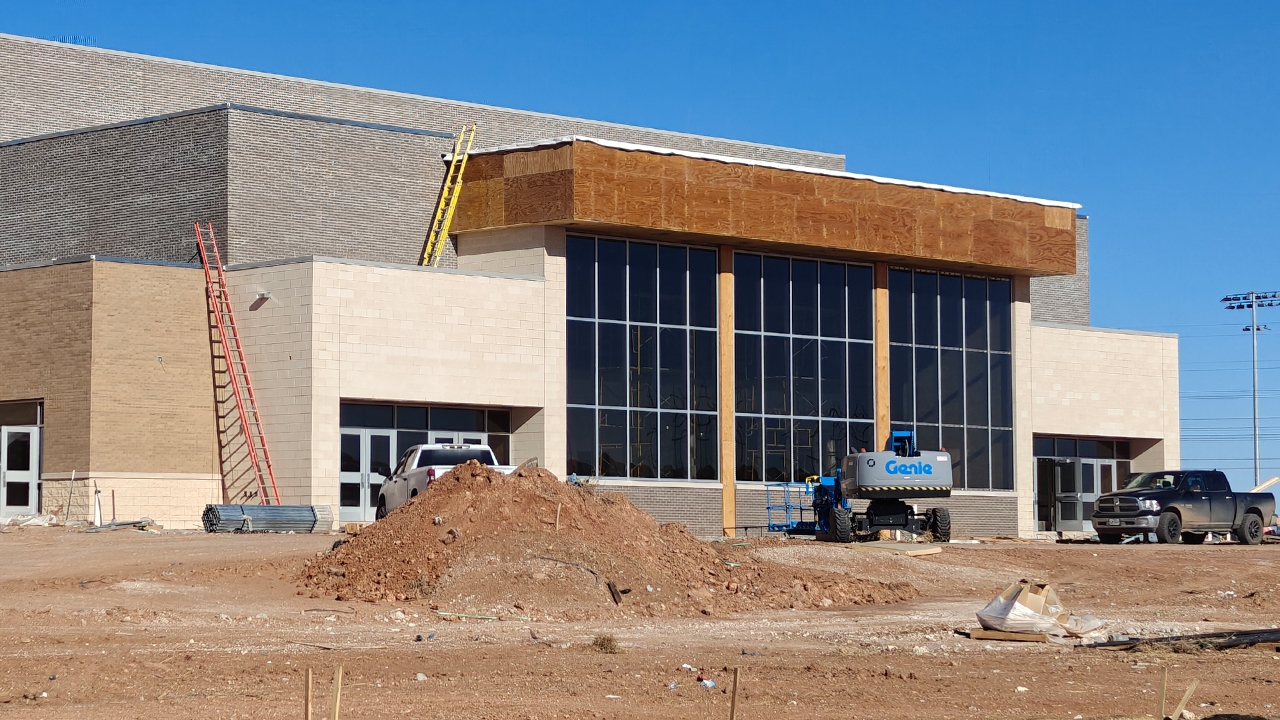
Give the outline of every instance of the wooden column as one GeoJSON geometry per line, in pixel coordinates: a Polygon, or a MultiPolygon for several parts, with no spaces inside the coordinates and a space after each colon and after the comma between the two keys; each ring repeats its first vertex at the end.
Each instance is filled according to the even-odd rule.
{"type": "Polygon", "coordinates": [[[734,299],[733,248],[727,245],[719,247],[719,271],[718,275],[719,297],[718,329],[719,347],[719,466],[722,485],[722,525],[725,536],[732,537],[736,535],[736,480],[735,408],[734,299]]]}
{"type": "Polygon", "coordinates": [[[874,342],[876,446],[873,450],[880,451],[885,449],[890,437],[890,393],[889,370],[889,312],[888,267],[887,263],[879,262],[874,265],[874,291],[873,295],[874,315],[874,342]]]}

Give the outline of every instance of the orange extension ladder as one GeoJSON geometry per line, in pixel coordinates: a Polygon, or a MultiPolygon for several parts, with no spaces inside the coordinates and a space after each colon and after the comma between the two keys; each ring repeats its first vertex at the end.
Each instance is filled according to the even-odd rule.
{"type": "Polygon", "coordinates": [[[260,413],[251,383],[241,340],[235,323],[217,243],[211,223],[205,223],[203,229],[198,221],[195,226],[199,249],[205,272],[208,300],[225,355],[231,386],[235,399],[262,505],[270,504],[266,489],[268,480],[275,506],[281,503],[275,480],[260,413]]]}

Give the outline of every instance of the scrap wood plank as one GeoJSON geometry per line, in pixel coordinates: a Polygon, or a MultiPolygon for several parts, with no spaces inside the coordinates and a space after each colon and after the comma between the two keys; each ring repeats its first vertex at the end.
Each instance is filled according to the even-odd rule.
{"type": "Polygon", "coordinates": [[[850,543],[848,547],[859,550],[873,550],[912,557],[942,553],[942,547],[907,543],[897,543],[878,541],[861,543],[850,543]]]}
{"type": "Polygon", "coordinates": [[[1010,641],[1033,642],[1051,642],[1049,635],[1042,633],[1018,633],[998,631],[983,629],[974,629],[969,631],[969,638],[977,640],[991,640],[1010,641]]]}

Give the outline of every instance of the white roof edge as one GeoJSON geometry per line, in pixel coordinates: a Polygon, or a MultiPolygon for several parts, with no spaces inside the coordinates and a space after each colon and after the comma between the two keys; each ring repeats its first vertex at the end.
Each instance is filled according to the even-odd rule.
{"type": "Polygon", "coordinates": [[[251,76],[303,83],[419,100],[428,100],[481,109],[515,113],[524,115],[562,120],[594,123],[624,129],[638,129],[695,139],[736,144],[743,146],[795,152],[845,160],[843,154],[746,141],[607,121],[511,108],[383,89],[243,69],[98,47],[59,42],[0,32],[1,39],[89,51],[119,56],[234,73],[251,76]]]}
{"type": "Polygon", "coordinates": [[[929,183],[904,180],[803,166],[747,159],[608,140],[585,136],[572,135],[547,139],[479,149],[471,151],[471,155],[536,148],[576,141],[586,142],[617,149],[687,157],[731,164],[755,166],[842,178],[865,180],[880,183],[943,191],[955,193],[995,197],[1053,207],[1080,209],[1082,204],[1059,201],[929,183]]]}

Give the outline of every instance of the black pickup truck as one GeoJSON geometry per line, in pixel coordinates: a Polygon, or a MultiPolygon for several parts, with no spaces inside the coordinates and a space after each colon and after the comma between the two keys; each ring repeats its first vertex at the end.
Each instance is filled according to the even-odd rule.
{"type": "Polygon", "coordinates": [[[1264,525],[1271,523],[1275,509],[1275,497],[1269,493],[1233,492],[1223,472],[1186,470],[1133,474],[1121,490],[1103,495],[1096,503],[1092,523],[1101,543],[1118,544],[1125,535],[1155,533],[1159,543],[1203,544],[1207,532],[1231,533],[1243,544],[1254,545],[1261,543],[1264,525]]]}

